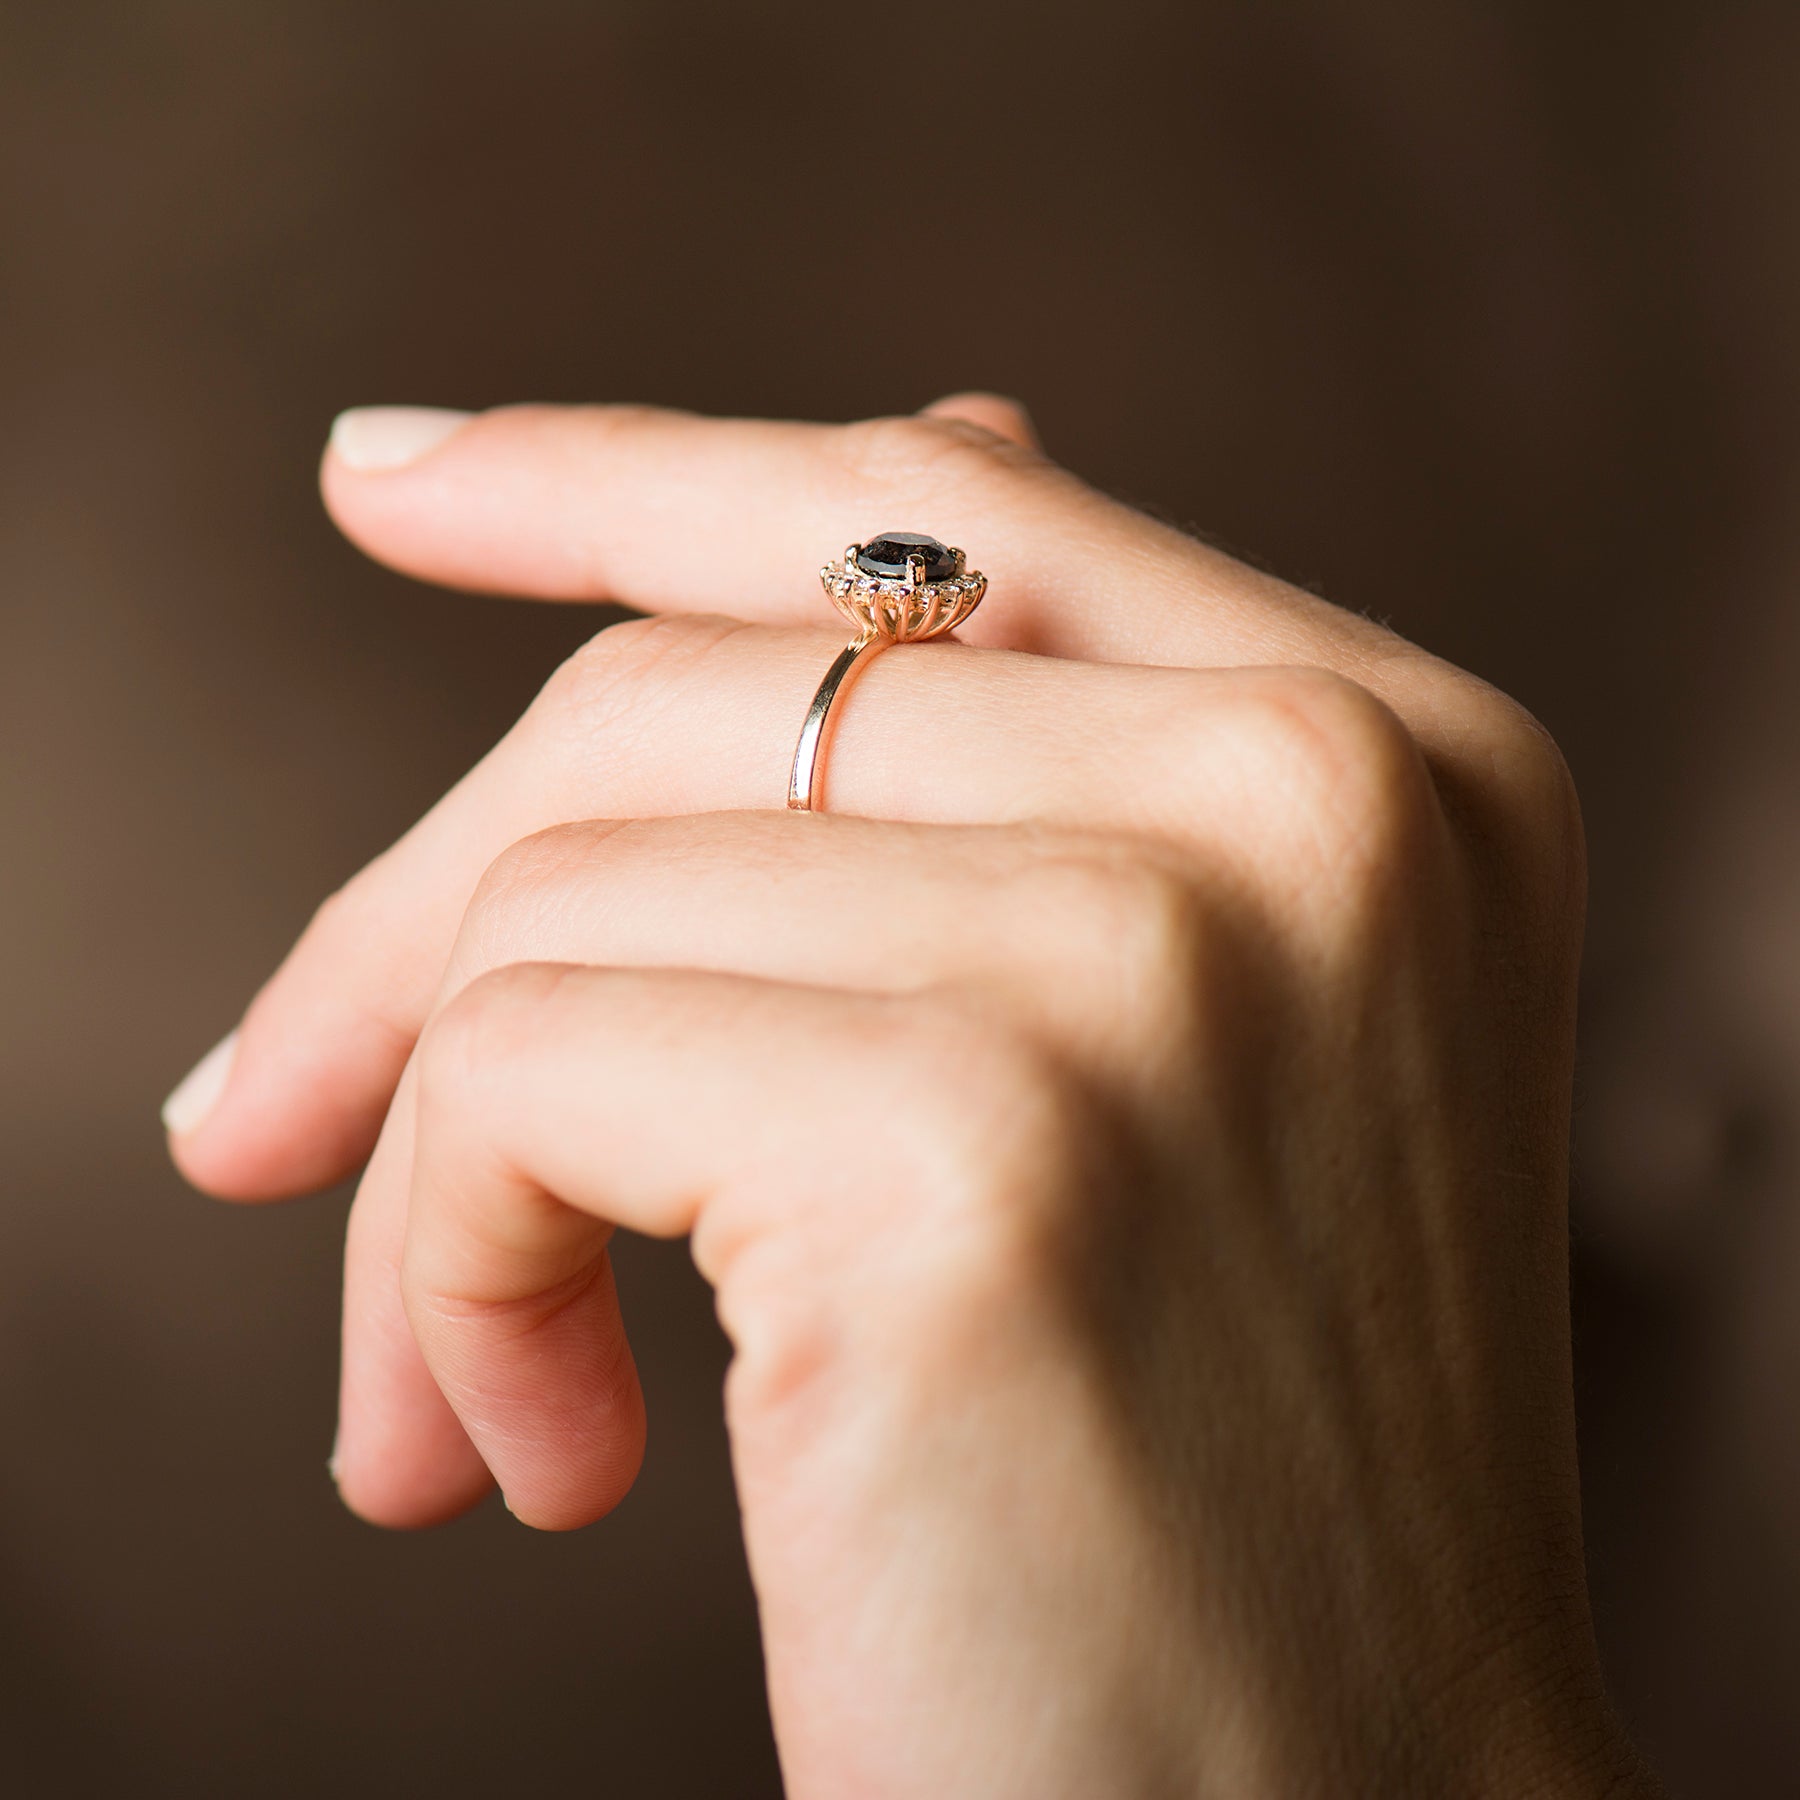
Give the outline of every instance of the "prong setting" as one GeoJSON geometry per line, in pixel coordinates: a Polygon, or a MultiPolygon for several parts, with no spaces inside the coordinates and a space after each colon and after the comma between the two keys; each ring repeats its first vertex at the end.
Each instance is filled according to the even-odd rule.
{"type": "Polygon", "coordinates": [[[841,563],[826,564],[820,571],[821,584],[833,605],[866,637],[895,642],[918,642],[950,632],[970,616],[986,593],[986,576],[968,570],[964,552],[921,534],[891,532],[848,548],[841,563]]]}

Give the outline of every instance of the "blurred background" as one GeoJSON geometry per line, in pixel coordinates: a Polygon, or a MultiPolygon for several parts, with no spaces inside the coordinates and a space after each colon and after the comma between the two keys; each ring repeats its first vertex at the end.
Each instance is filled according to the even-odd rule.
{"type": "Polygon", "coordinates": [[[680,1247],[626,1246],[619,1269],[653,1415],[644,1480],[613,1520],[570,1538],[526,1533],[495,1506],[434,1535],[385,1536],[340,1511],[328,1482],[343,1195],[260,1211],[199,1200],[167,1168],[155,1111],[166,1089],[234,1019],[323,894],[394,837],[497,736],[602,614],[434,593],[365,565],[326,526],[312,480],[330,417],[352,403],[620,399],[827,419],[909,408],[968,384],[1025,396],[1055,453],[1099,482],[1418,638],[1523,697],[1565,745],[1589,810],[1594,882],[1575,1203],[1577,1331],[1591,1570],[1617,1700],[1683,1795],[1792,1795],[1800,1755],[1800,1189],[1789,1130],[1800,1094],[1800,510],[1800,9],[1727,0],[1387,0],[735,6],[722,1],[0,0],[0,1629],[0,1786],[22,1795],[485,1795],[574,1780],[600,1794],[761,1797],[779,1792],[721,1426],[722,1340],[680,1247]]]}

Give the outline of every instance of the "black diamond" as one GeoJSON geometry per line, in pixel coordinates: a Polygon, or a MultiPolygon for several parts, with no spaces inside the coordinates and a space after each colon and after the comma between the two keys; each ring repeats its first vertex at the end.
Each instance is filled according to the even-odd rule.
{"type": "Polygon", "coordinates": [[[936,539],[926,535],[904,532],[888,532],[862,545],[856,559],[858,568],[868,575],[890,579],[906,579],[909,555],[923,558],[925,580],[934,582],[948,580],[956,574],[956,559],[952,551],[936,539]]]}

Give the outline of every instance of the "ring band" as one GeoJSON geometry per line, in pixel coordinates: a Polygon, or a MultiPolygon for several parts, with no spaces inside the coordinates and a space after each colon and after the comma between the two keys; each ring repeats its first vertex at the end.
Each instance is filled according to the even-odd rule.
{"type": "Polygon", "coordinates": [[[967,570],[964,552],[922,534],[890,531],[863,544],[850,544],[840,563],[826,564],[820,571],[821,584],[833,605],[859,632],[835,658],[813,698],[803,722],[792,765],[787,803],[789,810],[822,810],[822,769],[833,705],[876,653],[894,644],[925,641],[952,631],[971,615],[987,591],[986,576],[967,570]]]}

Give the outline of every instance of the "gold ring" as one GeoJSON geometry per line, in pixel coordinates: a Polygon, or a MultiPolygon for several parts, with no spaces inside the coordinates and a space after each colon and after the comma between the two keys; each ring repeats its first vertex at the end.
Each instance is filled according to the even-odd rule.
{"type": "Polygon", "coordinates": [[[787,805],[791,810],[822,810],[822,765],[832,707],[858,670],[888,645],[923,641],[952,631],[971,615],[987,591],[986,576],[967,570],[964,552],[918,533],[888,532],[863,544],[850,544],[839,563],[825,564],[819,575],[828,599],[859,631],[833,662],[808,708],[793,760],[787,805]]]}

